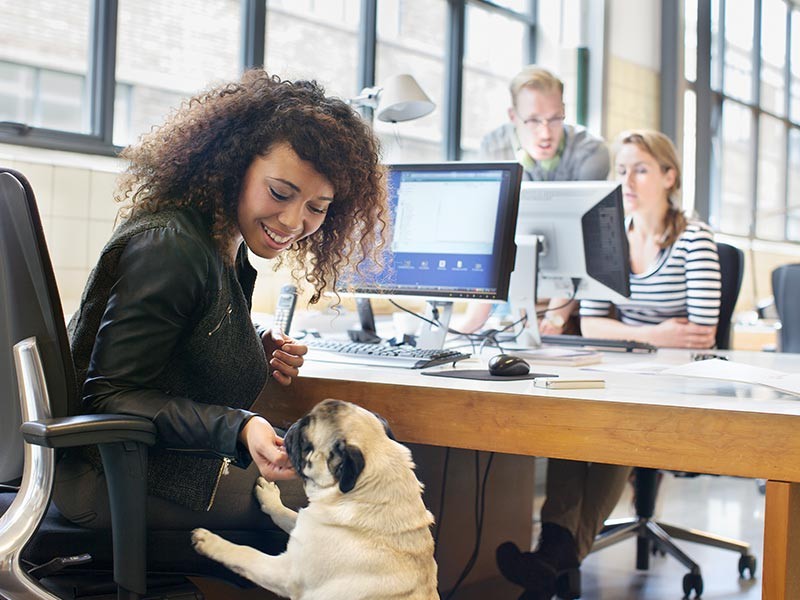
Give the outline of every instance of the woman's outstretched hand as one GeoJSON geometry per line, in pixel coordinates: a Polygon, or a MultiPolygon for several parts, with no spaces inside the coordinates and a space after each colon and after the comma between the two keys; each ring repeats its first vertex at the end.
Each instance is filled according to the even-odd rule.
{"type": "Polygon", "coordinates": [[[271,330],[263,334],[262,341],[270,368],[272,377],[281,385],[288,386],[294,377],[298,376],[300,367],[305,363],[303,357],[309,349],[304,345],[276,330],[271,330]]]}
{"type": "Polygon", "coordinates": [[[245,445],[263,477],[269,481],[284,480],[296,477],[296,473],[292,466],[283,443],[283,439],[277,435],[275,431],[268,421],[262,417],[257,416],[250,419],[241,430],[239,437],[241,442],[245,445]]]}

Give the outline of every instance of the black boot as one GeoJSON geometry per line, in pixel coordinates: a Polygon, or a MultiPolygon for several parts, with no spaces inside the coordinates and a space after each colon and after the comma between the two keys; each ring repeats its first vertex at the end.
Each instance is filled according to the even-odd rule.
{"type": "Polygon", "coordinates": [[[552,523],[544,523],[538,546],[535,552],[521,552],[517,546],[511,542],[504,543],[497,548],[496,555],[498,566],[501,572],[508,580],[521,586],[526,590],[519,600],[550,600],[555,593],[561,598],[571,600],[580,597],[580,584],[579,563],[576,543],[572,535],[567,529],[552,523]]]}

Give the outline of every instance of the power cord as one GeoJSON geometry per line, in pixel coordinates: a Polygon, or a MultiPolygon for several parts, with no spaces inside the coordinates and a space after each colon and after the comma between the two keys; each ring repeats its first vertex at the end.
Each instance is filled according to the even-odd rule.
{"type": "MultiPolygon", "coordinates": [[[[465,338],[470,342],[473,352],[475,351],[475,344],[481,344],[480,349],[488,342],[502,349],[499,343],[494,336],[507,331],[528,320],[526,315],[522,318],[506,326],[499,330],[491,330],[479,333],[471,333],[463,332],[449,327],[445,330],[450,334],[465,338]]],[[[430,319],[414,311],[403,306],[389,298],[390,303],[397,308],[427,323],[438,327],[443,328],[442,324],[438,319],[438,311],[435,306],[432,311],[434,319],[430,319]]]]}
{"type": "MultiPolygon", "coordinates": [[[[512,342],[516,341],[522,333],[529,319],[527,314],[500,329],[493,329],[477,333],[464,332],[448,327],[446,329],[447,333],[464,338],[470,342],[472,352],[476,353],[476,344],[478,345],[477,352],[482,351],[487,345],[496,347],[502,352],[502,345],[497,336],[510,330],[514,330],[518,325],[522,325],[519,332],[506,341],[512,342]]],[[[438,309],[433,305],[432,310],[433,320],[401,305],[389,297],[389,302],[396,308],[409,314],[429,324],[440,328],[444,328],[438,317],[438,309]]],[[[561,305],[536,312],[537,318],[543,316],[550,310],[558,310],[567,306],[574,300],[577,294],[580,278],[571,278],[573,285],[572,294],[561,305]]]]}
{"type": "Polygon", "coordinates": [[[475,509],[475,515],[476,537],[473,551],[465,566],[456,582],[444,600],[450,600],[455,594],[460,586],[474,567],[480,550],[485,509],[485,499],[486,487],[491,466],[494,456],[494,452],[490,452],[484,471],[482,482],[480,475],[480,455],[479,451],[475,451],[475,470],[476,486],[475,509]]]}
{"type": "Polygon", "coordinates": [[[438,516],[435,527],[434,536],[434,559],[436,559],[438,551],[438,541],[445,510],[445,497],[449,463],[450,449],[449,447],[445,447],[444,461],[442,471],[442,484],[439,501],[439,507],[438,516]]]}

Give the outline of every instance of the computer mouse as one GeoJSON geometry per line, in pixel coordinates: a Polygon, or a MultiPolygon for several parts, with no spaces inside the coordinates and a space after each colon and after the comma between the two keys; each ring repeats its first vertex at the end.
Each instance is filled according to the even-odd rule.
{"type": "Polygon", "coordinates": [[[528,374],[531,369],[527,361],[520,357],[506,354],[498,354],[490,359],[488,363],[489,374],[496,376],[519,376],[528,374]]]}

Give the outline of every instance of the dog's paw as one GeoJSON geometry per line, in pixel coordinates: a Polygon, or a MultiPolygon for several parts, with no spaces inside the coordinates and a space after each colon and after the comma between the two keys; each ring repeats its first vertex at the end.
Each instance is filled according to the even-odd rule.
{"type": "Polygon", "coordinates": [[[216,549],[222,540],[216,535],[206,529],[198,528],[192,531],[191,539],[194,548],[198,553],[209,557],[213,557],[216,549]]]}
{"type": "Polygon", "coordinates": [[[280,491],[277,485],[273,482],[268,481],[262,477],[259,477],[255,486],[254,492],[261,507],[262,511],[268,514],[277,508],[282,506],[280,491]]]}

